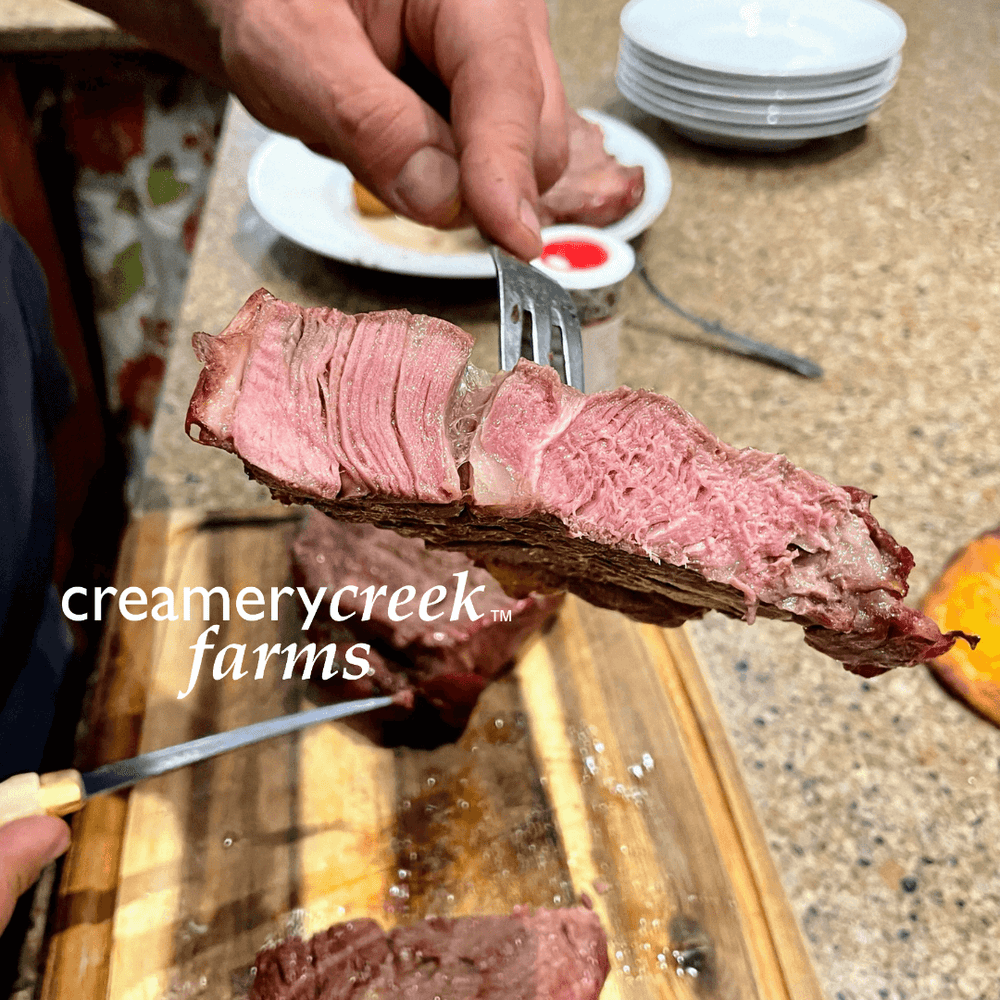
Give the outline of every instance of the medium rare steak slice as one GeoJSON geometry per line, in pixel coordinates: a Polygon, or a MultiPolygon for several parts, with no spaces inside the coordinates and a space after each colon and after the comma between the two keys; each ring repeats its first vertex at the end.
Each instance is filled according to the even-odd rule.
{"type": "Polygon", "coordinates": [[[644,169],[640,166],[625,166],[605,150],[603,132],[600,127],[571,111],[569,122],[567,169],[557,181],[539,200],[538,217],[543,226],[559,223],[574,223],[603,227],[621,220],[641,202],[645,191],[644,169]]]}
{"type": "Polygon", "coordinates": [[[531,915],[526,907],[515,907],[513,915],[452,918],[435,917],[384,933],[375,922],[366,918],[338,924],[306,941],[294,937],[257,955],[257,971],[248,1000],[445,1000],[597,1000],[609,970],[606,937],[595,914],[586,908],[540,909],[531,915]]]}
{"type": "Polygon", "coordinates": [[[382,745],[430,748],[459,738],[484,686],[508,670],[524,640],[554,614],[562,598],[554,595],[510,598],[486,570],[478,568],[462,553],[428,549],[423,541],[360,523],[343,523],[312,510],[292,545],[292,568],[296,584],[305,588],[312,599],[322,590],[325,610],[316,615],[309,628],[309,639],[321,647],[333,642],[341,653],[358,641],[372,646],[366,657],[372,672],[358,679],[343,679],[343,672],[355,677],[359,671],[341,663],[341,675],[323,683],[325,693],[338,701],[408,690],[414,695],[410,709],[396,707],[346,720],[382,745]],[[334,619],[328,608],[336,594],[336,614],[347,620],[334,619]]]}
{"type": "Polygon", "coordinates": [[[950,648],[962,633],[942,634],[934,623],[902,603],[913,556],[878,525],[869,510],[870,494],[834,485],[778,456],[725,445],[673,401],[649,392],[623,388],[587,396],[561,384],[554,370],[523,361],[488,382],[467,366],[473,340],[451,324],[398,311],[354,316],[282,303],[262,290],[255,293],[226,330],[217,337],[195,334],[195,349],[206,365],[189,407],[187,427],[198,426],[198,440],[238,453],[250,474],[285,502],[309,503],[341,520],[361,520],[464,552],[491,570],[511,593],[563,589],[642,621],[673,626],[713,609],[751,622],[756,615],[796,621],[806,629],[806,642],[867,675],[930,659],[950,648]]]}

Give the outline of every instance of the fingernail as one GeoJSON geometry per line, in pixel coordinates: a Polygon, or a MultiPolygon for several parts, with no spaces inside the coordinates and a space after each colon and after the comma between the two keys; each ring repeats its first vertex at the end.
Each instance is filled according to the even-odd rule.
{"type": "Polygon", "coordinates": [[[398,175],[392,189],[410,212],[420,215],[427,215],[447,204],[451,207],[451,219],[456,216],[461,203],[459,192],[459,165],[452,156],[434,147],[427,146],[420,149],[411,156],[398,175]]]}
{"type": "Polygon", "coordinates": [[[519,208],[519,218],[524,225],[539,242],[541,241],[540,228],[540,224],[537,215],[529,201],[526,199],[522,199],[519,208]]]}

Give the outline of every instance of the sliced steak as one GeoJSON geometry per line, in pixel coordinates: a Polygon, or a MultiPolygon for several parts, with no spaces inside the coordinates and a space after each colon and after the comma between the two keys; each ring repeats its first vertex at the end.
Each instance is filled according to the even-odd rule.
{"type": "Polygon", "coordinates": [[[320,647],[336,643],[340,674],[322,685],[326,695],[336,701],[408,690],[413,693],[411,705],[358,716],[348,722],[383,745],[431,748],[460,736],[484,686],[508,670],[524,640],[554,614],[562,598],[556,595],[510,598],[487,571],[476,567],[463,553],[428,549],[422,540],[360,523],[341,523],[312,510],[292,545],[293,576],[312,598],[322,590],[324,603],[309,627],[309,639],[320,647]],[[357,641],[371,646],[366,658],[372,673],[355,680],[342,678],[356,676],[359,670],[340,658],[357,641]],[[330,615],[330,602],[336,594],[336,612],[344,622],[330,615]]]}
{"type": "Polygon", "coordinates": [[[543,226],[559,223],[574,223],[603,227],[619,221],[641,203],[645,190],[644,169],[640,166],[625,166],[605,150],[603,132],[600,127],[571,111],[568,138],[568,165],[562,176],[539,200],[539,220],[543,226]]]}
{"type": "Polygon", "coordinates": [[[385,1000],[597,1000],[609,970],[606,937],[594,912],[583,908],[529,911],[517,906],[511,916],[435,917],[385,933],[369,918],[340,923],[306,941],[296,937],[257,954],[257,971],[248,1000],[349,1000],[374,997],[385,1000]]]}
{"type": "Polygon", "coordinates": [[[751,622],[757,615],[799,622],[809,643],[866,676],[932,658],[949,649],[961,633],[942,634],[934,623],[902,603],[913,556],[878,525],[869,510],[871,496],[860,489],[836,486],[776,455],[728,446],[667,397],[626,388],[587,396],[561,384],[554,370],[523,361],[489,381],[467,366],[473,339],[447,322],[397,311],[354,316],[282,303],[262,290],[255,293],[226,330],[217,337],[195,334],[195,349],[206,365],[188,410],[187,427],[198,426],[198,440],[239,454],[251,476],[266,484],[280,501],[312,504],[337,519],[358,520],[423,538],[435,546],[462,550],[497,576],[509,593],[569,589],[595,604],[621,610],[637,620],[673,626],[713,609],[751,622]]]}

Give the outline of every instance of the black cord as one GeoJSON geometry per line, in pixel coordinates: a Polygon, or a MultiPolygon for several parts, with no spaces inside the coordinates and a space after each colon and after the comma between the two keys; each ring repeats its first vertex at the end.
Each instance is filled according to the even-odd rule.
{"type": "Polygon", "coordinates": [[[717,321],[709,321],[690,313],[665,295],[652,281],[647,272],[644,263],[639,263],[636,269],[639,276],[651,293],[664,305],[683,318],[697,325],[704,331],[724,339],[727,349],[742,356],[766,362],[793,372],[807,378],[821,378],[824,370],[812,361],[771,345],[728,330],[717,321]]]}

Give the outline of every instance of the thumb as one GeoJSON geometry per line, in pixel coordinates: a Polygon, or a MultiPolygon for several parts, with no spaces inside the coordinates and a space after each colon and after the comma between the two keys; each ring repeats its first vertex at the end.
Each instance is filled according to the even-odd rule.
{"type": "Polygon", "coordinates": [[[296,136],[312,148],[344,162],[358,180],[399,212],[427,224],[445,226],[453,222],[461,210],[458,160],[449,124],[384,65],[348,4],[256,4],[252,18],[243,13],[223,32],[223,55],[233,90],[254,116],[270,127],[296,136]]]}
{"type": "Polygon", "coordinates": [[[69,847],[70,831],[68,826],[63,820],[48,816],[32,816],[8,823],[0,827],[0,931],[9,921],[18,897],[36,881],[44,867],[63,853],[69,847]]]}
{"type": "Polygon", "coordinates": [[[382,65],[364,38],[350,49],[350,70],[340,64],[346,91],[337,104],[337,120],[323,132],[328,152],[346,164],[356,178],[398,212],[424,224],[445,227],[455,222],[462,208],[459,162],[449,124],[411,89],[382,65]]]}

